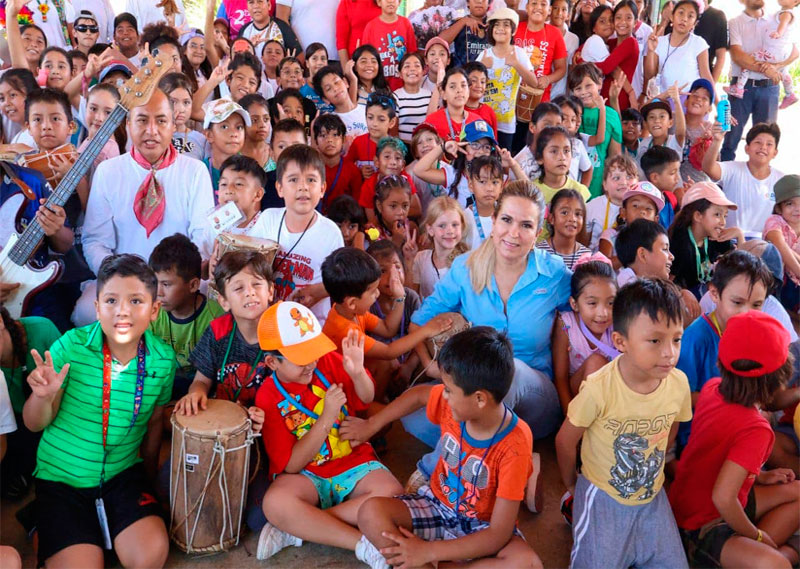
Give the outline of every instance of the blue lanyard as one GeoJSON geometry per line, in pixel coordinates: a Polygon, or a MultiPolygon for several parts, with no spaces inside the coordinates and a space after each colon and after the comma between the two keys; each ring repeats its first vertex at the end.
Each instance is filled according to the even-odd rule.
{"type": "MultiPolygon", "coordinates": [[[[477,467],[473,472],[472,487],[472,491],[466,498],[467,507],[470,500],[474,496],[477,491],[476,482],[486,458],[494,443],[497,436],[503,428],[509,408],[504,404],[504,414],[500,424],[490,440],[489,444],[486,448],[477,467]]],[[[455,512],[458,516],[460,514],[461,496],[461,491],[462,487],[466,491],[462,478],[463,456],[463,443],[464,433],[466,429],[466,422],[460,422],[460,436],[458,462],[457,497],[455,512]]]]}
{"type": "MultiPolygon", "coordinates": [[[[607,343],[602,340],[596,338],[587,327],[581,317],[577,313],[576,316],[579,323],[579,328],[587,340],[595,345],[597,350],[610,360],[615,358],[620,355],[620,352],[610,344],[607,343]]],[[[608,331],[603,335],[607,335],[608,331]]]]}
{"type": "Polygon", "coordinates": [[[341,158],[336,172],[335,177],[330,187],[326,189],[324,196],[319,205],[317,209],[321,212],[324,210],[327,210],[327,205],[331,195],[338,182],[343,166],[343,158],[341,158]]]}
{"type": "MultiPolygon", "coordinates": [[[[319,415],[306,407],[297,399],[296,399],[289,394],[278,379],[274,371],[272,375],[273,382],[276,388],[283,397],[285,402],[299,410],[316,421],[319,419],[319,415]]],[[[326,389],[330,388],[330,383],[318,369],[314,369],[314,373],[326,389]]],[[[341,410],[345,416],[349,416],[346,406],[342,406],[341,410]]],[[[335,423],[333,427],[338,427],[335,423]]]]}
{"type": "Polygon", "coordinates": [[[472,210],[475,221],[476,227],[480,237],[481,241],[485,241],[485,235],[477,208],[477,202],[474,194],[471,195],[473,202],[470,208],[472,210]]]}
{"type": "MultiPolygon", "coordinates": [[[[445,112],[447,124],[449,131],[451,139],[452,140],[457,141],[452,124],[452,122],[450,116],[449,111],[446,105],[445,106],[445,112]]],[[[467,111],[465,109],[465,120],[466,118],[466,113],[467,111]]]]}

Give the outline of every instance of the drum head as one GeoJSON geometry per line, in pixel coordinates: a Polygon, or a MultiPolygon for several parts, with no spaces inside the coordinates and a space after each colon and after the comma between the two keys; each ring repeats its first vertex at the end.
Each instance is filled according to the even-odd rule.
{"type": "Polygon", "coordinates": [[[193,416],[173,414],[172,419],[176,425],[198,435],[211,435],[231,433],[242,426],[246,421],[248,416],[246,410],[238,404],[225,400],[207,399],[207,409],[193,416]]]}
{"type": "Polygon", "coordinates": [[[438,353],[447,341],[448,339],[462,331],[469,329],[471,325],[460,313],[454,312],[447,312],[442,315],[452,319],[452,327],[448,330],[428,339],[426,344],[431,355],[438,353]]]}

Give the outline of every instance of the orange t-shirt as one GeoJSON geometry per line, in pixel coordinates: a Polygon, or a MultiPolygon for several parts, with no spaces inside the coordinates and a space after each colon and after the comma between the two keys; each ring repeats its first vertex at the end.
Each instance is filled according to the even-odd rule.
{"type": "Polygon", "coordinates": [[[469,435],[464,424],[455,421],[450,408],[443,396],[444,385],[433,387],[427,406],[428,419],[441,427],[442,453],[430,481],[431,490],[438,500],[453,510],[457,508],[463,516],[489,522],[497,497],[513,501],[521,501],[524,497],[527,482],[533,470],[532,459],[533,438],[529,426],[510,410],[511,422],[494,437],[494,442],[489,446],[490,440],[476,440],[469,435]]]}
{"type": "Polygon", "coordinates": [[[373,346],[377,340],[365,334],[375,328],[381,321],[377,316],[369,312],[362,315],[357,315],[354,320],[349,320],[338,313],[333,306],[329,313],[322,331],[327,336],[335,343],[339,352],[342,353],[342,341],[348,334],[350,329],[356,328],[365,338],[364,351],[366,355],[373,346]]]}

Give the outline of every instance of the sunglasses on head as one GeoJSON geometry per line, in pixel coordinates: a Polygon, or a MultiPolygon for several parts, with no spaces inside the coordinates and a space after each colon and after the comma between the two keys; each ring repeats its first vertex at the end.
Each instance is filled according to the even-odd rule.
{"type": "Polygon", "coordinates": [[[384,94],[378,93],[373,93],[368,96],[367,101],[367,106],[377,105],[385,109],[391,108],[396,110],[396,104],[394,99],[390,96],[384,94]]]}
{"type": "Polygon", "coordinates": [[[95,33],[99,32],[99,28],[97,25],[79,24],[74,26],[74,28],[77,32],[86,33],[86,32],[95,33]]]}

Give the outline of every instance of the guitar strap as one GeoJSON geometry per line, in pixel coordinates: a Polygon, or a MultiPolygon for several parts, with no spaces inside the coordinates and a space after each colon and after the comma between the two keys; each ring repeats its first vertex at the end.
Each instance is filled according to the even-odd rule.
{"type": "Polygon", "coordinates": [[[0,161],[0,168],[3,172],[14,184],[18,186],[23,194],[28,200],[33,200],[37,198],[30,186],[20,179],[10,164],[4,161],[0,161]]]}

